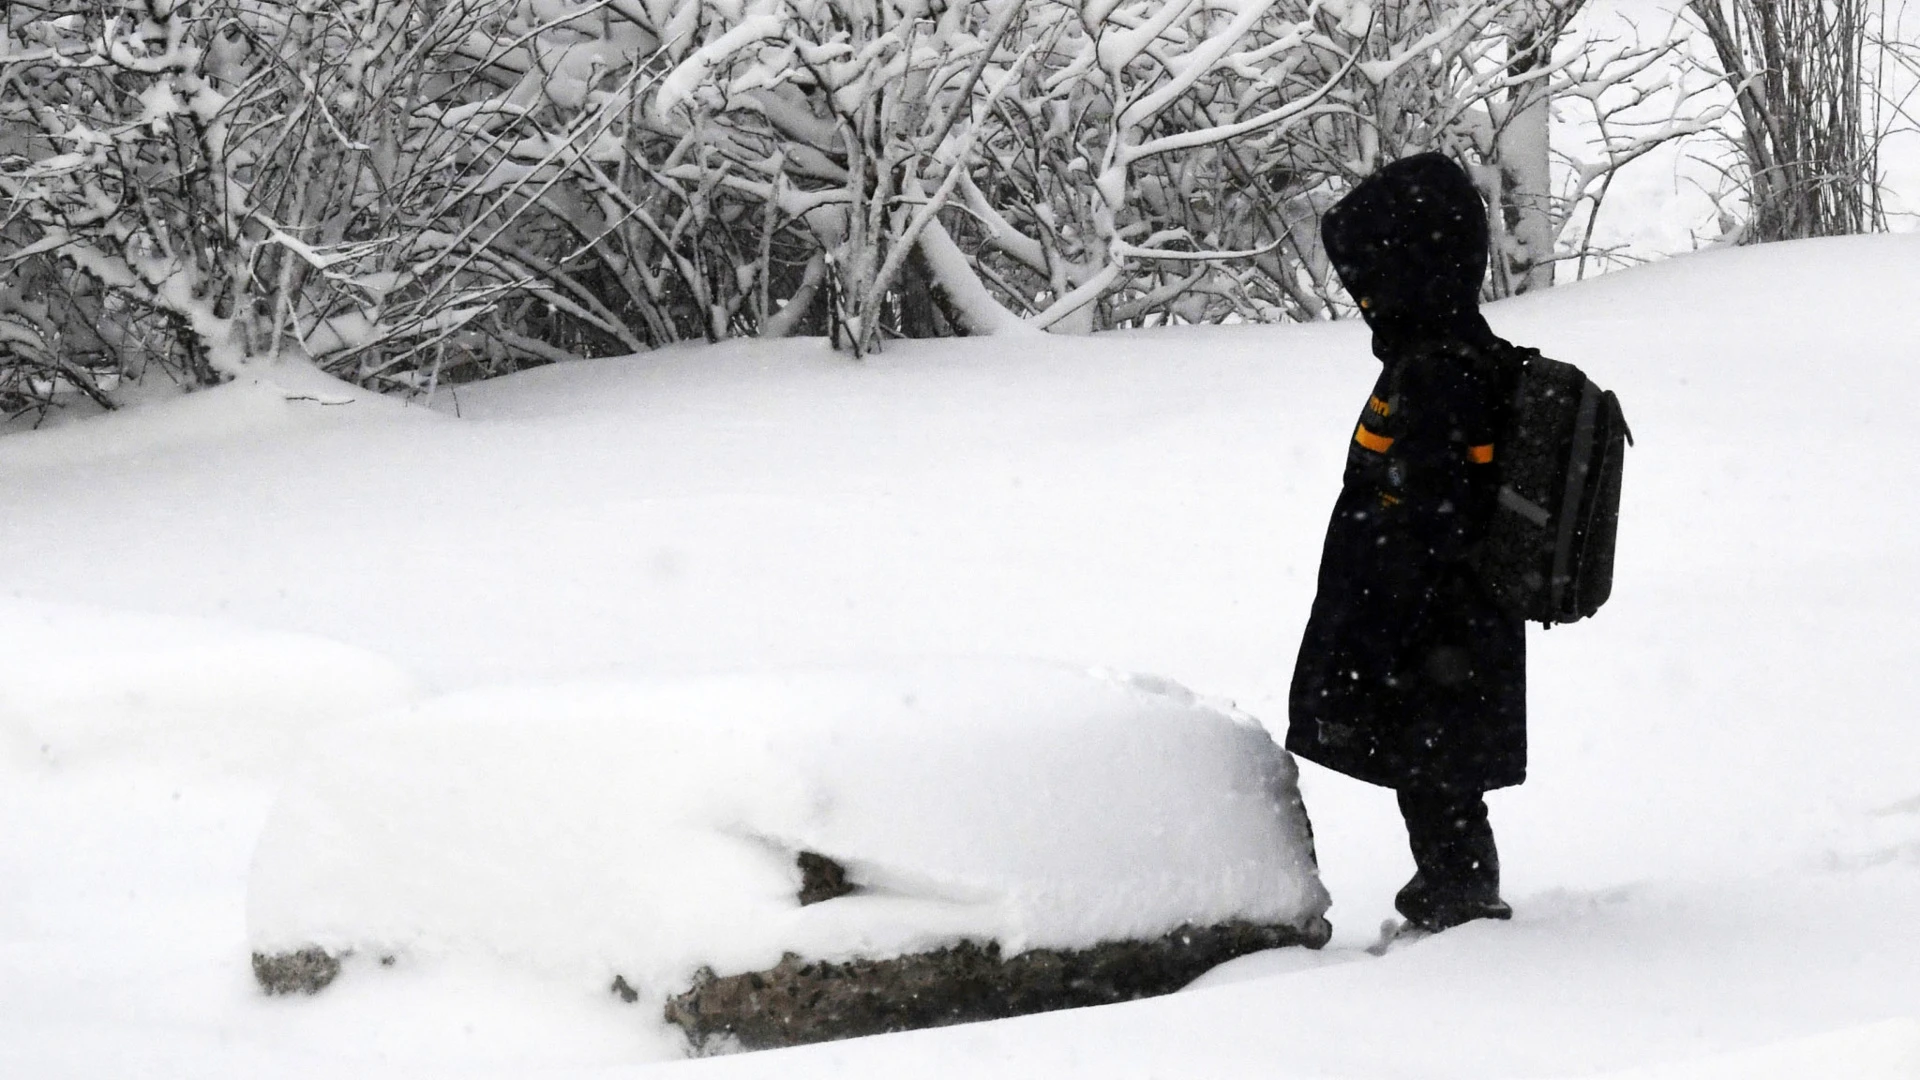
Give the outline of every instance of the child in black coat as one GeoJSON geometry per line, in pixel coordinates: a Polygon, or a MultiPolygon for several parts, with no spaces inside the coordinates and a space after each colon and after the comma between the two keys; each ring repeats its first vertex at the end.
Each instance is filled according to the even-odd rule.
{"type": "Polygon", "coordinates": [[[1290,697],[1289,751],[1348,775],[1396,790],[1417,870],[1395,904],[1412,925],[1435,931],[1477,918],[1509,918],[1512,910],[1500,899],[1498,859],[1483,794],[1525,780],[1525,622],[1498,606],[1466,563],[1494,505],[1497,439],[1512,392],[1516,349],[1494,335],[1477,310],[1488,250],[1486,212],[1466,173],[1447,157],[1431,152],[1392,163],[1361,183],[1324,216],[1321,235],[1334,267],[1373,331],[1372,348],[1384,369],[1359,417],[1323,552],[1317,593],[1297,662],[1290,697]]]}

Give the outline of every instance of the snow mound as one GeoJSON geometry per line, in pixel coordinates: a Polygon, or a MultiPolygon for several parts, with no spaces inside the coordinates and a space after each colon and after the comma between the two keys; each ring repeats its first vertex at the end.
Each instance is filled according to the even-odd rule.
{"type": "Polygon", "coordinates": [[[1021,661],[915,661],[887,668],[484,690],[455,695],[317,735],[276,805],[255,853],[248,896],[251,947],[271,955],[315,945],[335,954],[483,959],[570,978],[625,978],[649,995],[678,990],[704,965],[724,974],[769,968],[788,950],[824,960],[901,955],[969,938],[998,940],[1005,948],[1078,947],[1235,918],[1302,925],[1326,911],[1292,759],[1252,720],[1167,682],[1021,661]],[[802,850],[841,862],[857,892],[803,908],[797,898],[802,850]]]}
{"type": "Polygon", "coordinates": [[[0,424],[0,470],[67,468],[105,462],[140,464],[155,457],[222,444],[261,443],[289,432],[384,420],[405,414],[425,418],[435,414],[345,383],[301,363],[265,366],[251,376],[191,393],[157,383],[125,390],[119,395],[134,406],[101,416],[81,406],[55,411],[48,426],[39,430],[8,430],[14,425],[0,424]]]}
{"type": "Polygon", "coordinates": [[[265,631],[212,621],[7,599],[0,601],[0,758],[11,756],[23,764],[63,767],[106,761],[163,759],[210,766],[219,771],[269,774],[278,771],[309,729],[400,705],[417,696],[412,677],[391,662],[367,651],[318,637],[265,631]]]}

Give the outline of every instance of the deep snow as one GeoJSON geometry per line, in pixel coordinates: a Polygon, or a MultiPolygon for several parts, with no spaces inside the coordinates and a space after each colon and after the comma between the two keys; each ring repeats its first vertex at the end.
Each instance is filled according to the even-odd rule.
{"type": "MultiPolygon", "coordinates": [[[[851,663],[963,652],[1156,672],[1236,704],[1276,729],[1351,422],[1375,374],[1359,326],[1192,328],[1081,339],[910,343],[856,365],[812,342],[750,343],[545,369],[443,397],[444,412],[377,402],[329,405],[243,384],[43,433],[0,437],[0,597],[219,624],[203,641],[269,632],[332,639],[287,687],[384,679],[393,697],[519,682],[851,663]]],[[[1153,1002],[664,1067],[720,1074],[1545,1077],[1640,1069],[1647,1075],[1920,1076],[1920,731],[1915,730],[1920,432],[1905,416],[1920,288],[1920,240],[1897,235],[1695,255],[1489,308],[1496,330],[1583,366],[1622,397],[1633,432],[1615,597],[1595,621],[1531,636],[1532,778],[1491,800],[1515,922],[1470,926],[1374,961],[1360,954],[1410,867],[1390,796],[1306,766],[1302,781],[1337,931],[1329,951],[1268,953],[1215,972],[1201,989],[1153,1002]]],[[[290,731],[345,716],[347,704],[182,735],[187,753],[150,754],[136,713],[91,712],[84,753],[59,761],[9,739],[0,817],[0,1076],[601,1075],[675,1052],[646,1017],[614,1001],[479,964],[427,964],[342,984],[309,1002],[259,998],[245,966],[245,880],[290,731]]],[[[44,726],[7,691],[54,661],[0,652],[0,707],[12,732],[44,726]]],[[[116,684],[110,649],[95,670],[116,684]]]]}

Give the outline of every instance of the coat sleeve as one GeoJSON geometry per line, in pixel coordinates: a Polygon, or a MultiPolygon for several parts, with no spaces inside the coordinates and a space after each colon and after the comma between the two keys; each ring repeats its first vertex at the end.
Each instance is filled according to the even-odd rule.
{"type": "Polygon", "coordinates": [[[1395,508],[1408,539],[1423,547],[1428,558],[1444,564],[1464,560],[1483,536],[1494,498],[1498,388],[1485,374],[1444,354],[1422,354],[1404,360],[1399,380],[1404,413],[1397,451],[1404,474],[1399,504],[1395,508]]]}

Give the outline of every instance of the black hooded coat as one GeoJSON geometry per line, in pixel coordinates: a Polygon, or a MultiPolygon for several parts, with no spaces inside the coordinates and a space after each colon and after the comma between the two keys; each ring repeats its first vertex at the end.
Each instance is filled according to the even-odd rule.
{"type": "Polygon", "coordinates": [[[1425,154],[1388,165],[1352,190],[1322,221],[1323,242],[1343,283],[1363,309],[1383,371],[1360,415],[1323,550],[1317,593],[1294,672],[1286,746],[1291,752],[1361,780],[1398,789],[1482,791],[1518,784],[1525,779],[1525,623],[1497,605],[1465,562],[1492,512],[1498,435],[1511,394],[1518,350],[1495,336],[1478,313],[1478,293],[1488,260],[1485,208],[1463,170],[1440,154],[1425,154]]]}

